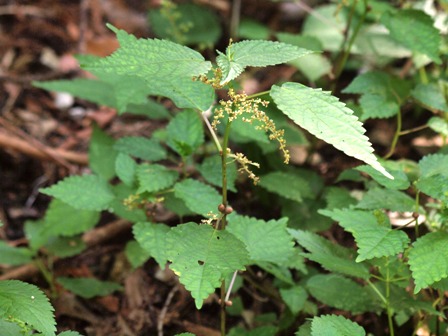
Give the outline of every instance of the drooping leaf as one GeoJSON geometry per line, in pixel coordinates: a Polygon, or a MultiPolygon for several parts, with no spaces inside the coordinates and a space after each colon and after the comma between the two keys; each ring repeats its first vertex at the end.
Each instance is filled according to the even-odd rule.
{"type": "Polygon", "coordinates": [[[321,302],[332,307],[349,311],[355,314],[370,311],[374,311],[380,308],[379,301],[375,300],[375,296],[368,290],[353,280],[334,274],[318,274],[308,279],[306,286],[311,295],[321,302]]]}
{"type": "Polygon", "coordinates": [[[71,236],[85,232],[94,227],[98,222],[100,218],[100,214],[98,211],[77,209],[65,203],[58,199],[53,199],[50,204],[45,214],[44,221],[44,228],[47,232],[47,234],[54,236],[71,236]]]}
{"type": "Polygon", "coordinates": [[[305,198],[309,198],[312,192],[309,184],[307,179],[297,174],[285,172],[276,171],[262,176],[261,175],[259,185],[264,188],[281,196],[295,201],[300,202],[305,198]]]}
{"type": "Polygon", "coordinates": [[[138,39],[134,36],[127,33],[123,30],[118,29],[109,24],[108,27],[116,33],[120,46],[112,55],[85,66],[87,70],[99,71],[121,75],[126,75],[139,77],[144,79],[150,85],[157,85],[159,81],[166,81],[167,78],[188,77],[198,76],[207,72],[211,67],[211,63],[204,60],[203,56],[197,52],[189,48],[166,40],[148,39],[138,39]]]}
{"type": "Polygon", "coordinates": [[[45,336],[54,336],[56,331],[56,322],[53,313],[54,310],[48,299],[38,287],[18,280],[5,280],[0,282],[0,316],[7,316],[25,322],[33,328],[40,332],[45,336]]]}
{"type": "Polygon", "coordinates": [[[435,28],[432,18],[420,10],[412,9],[403,9],[393,13],[389,12],[384,13],[381,19],[382,22],[390,32],[391,36],[398,42],[416,53],[421,53],[426,55],[437,63],[441,62],[439,55],[440,51],[439,50],[441,42],[440,32],[435,28]]]}
{"type": "Polygon", "coordinates": [[[166,238],[166,249],[168,260],[171,261],[170,267],[179,277],[180,282],[190,291],[195,301],[197,309],[201,308],[204,300],[220,286],[221,280],[237,270],[245,270],[244,266],[249,263],[249,256],[244,246],[244,244],[231,234],[225,231],[218,231],[207,225],[198,225],[194,223],[183,224],[171,229],[166,238]]]}
{"type": "Polygon", "coordinates": [[[370,166],[364,165],[356,167],[356,170],[366,173],[371,176],[374,180],[383,186],[388,189],[393,189],[404,190],[410,187],[410,182],[407,176],[403,170],[397,170],[393,169],[396,162],[387,161],[381,163],[394,178],[393,180],[386,178],[381,174],[370,166]]]}
{"type": "Polygon", "coordinates": [[[298,83],[286,83],[281,86],[273,86],[271,90],[271,95],[278,107],[296,123],[317,137],[329,143],[346,154],[354,157],[365,162],[389,178],[394,179],[380,164],[374,154],[370,143],[368,139],[364,134],[365,130],[362,125],[353,114],[353,111],[349,109],[335,97],[326,92],[319,89],[312,89],[298,83]]]}
{"type": "Polygon", "coordinates": [[[448,277],[448,234],[445,232],[431,232],[419,238],[413,243],[411,251],[409,253],[409,264],[415,284],[414,293],[418,293],[422,288],[425,288],[442,279],[448,277]]]}
{"type": "Polygon", "coordinates": [[[325,269],[329,271],[360,278],[367,279],[369,278],[369,270],[367,266],[361,263],[354,262],[354,251],[335,244],[316,234],[306,231],[289,229],[289,231],[299,244],[310,252],[301,254],[311,260],[320,264],[325,269]]]}
{"type": "Polygon", "coordinates": [[[379,224],[376,217],[372,213],[364,211],[344,209],[342,210],[336,209],[331,211],[325,210],[320,211],[321,214],[328,216],[339,223],[346,231],[352,233],[358,246],[358,256],[355,261],[360,262],[369,259],[395,255],[403,251],[409,243],[409,238],[404,231],[391,230],[390,225],[387,226],[379,224]]]}
{"type": "Polygon", "coordinates": [[[293,255],[294,251],[292,238],[287,231],[287,219],[265,221],[250,217],[236,215],[228,216],[228,223],[227,230],[244,243],[249,253],[251,259],[256,262],[260,261],[267,262],[271,262],[277,264],[284,264],[293,255]]]}
{"type": "Polygon", "coordinates": [[[306,290],[301,286],[295,286],[279,290],[281,296],[283,300],[294,315],[300,312],[302,309],[308,296],[306,290]]]}
{"type": "Polygon", "coordinates": [[[149,252],[140,245],[137,241],[133,240],[130,240],[126,245],[125,250],[125,254],[127,258],[131,264],[134,269],[144,264],[151,256],[149,252]]]}
{"type": "Polygon", "coordinates": [[[170,122],[167,127],[167,144],[180,155],[184,157],[188,156],[194,153],[197,148],[204,142],[204,133],[201,119],[196,111],[189,109],[183,111],[175,116],[170,122]]]}
{"type": "Polygon", "coordinates": [[[4,241],[0,240],[0,264],[5,265],[9,265],[13,266],[26,264],[31,262],[34,254],[29,248],[21,247],[16,247],[9,245],[4,241]]]}
{"type": "MultiPolygon", "coordinates": [[[[210,183],[215,186],[222,187],[222,169],[221,158],[219,155],[215,155],[206,158],[198,168],[199,171],[206,181],[210,183]]],[[[236,192],[235,182],[238,174],[235,162],[228,162],[226,171],[227,179],[227,186],[230,191],[236,192]]]]}
{"type": "Polygon", "coordinates": [[[102,281],[92,278],[79,278],[59,277],[55,280],[63,286],[63,287],[77,295],[87,299],[92,298],[98,296],[105,296],[110,294],[118,290],[123,290],[122,286],[117,283],[108,281],[102,281]]]}
{"type": "Polygon", "coordinates": [[[212,187],[197,180],[190,179],[186,179],[182,181],[175,184],[174,188],[175,192],[175,196],[185,202],[186,206],[192,211],[198,214],[205,216],[212,211],[216,213],[218,205],[221,203],[221,197],[217,191],[212,187]]]}
{"type": "Polygon", "coordinates": [[[128,154],[120,153],[116,156],[115,165],[115,170],[116,174],[121,181],[126,185],[131,187],[135,184],[136,172],[137,168],[137,164],[128,154]]]}
{"type": "Polygon", "coordinates": [[[156,224],[148,222],[138,222],[133,227],[133,233],[135,238],[142,248],[146,250],[157,262],[162,269],[167,262],[166,245],[166,238],[168,233],[170,229],[167,225],[163,224],[156,224]]]}
{"type": "Polygon", "coordinates": [[[144,163],[137,166],[136,172],[136,176],[138,181],[138,188],[137,193],[150,192],[150,193],[159,191],[168,188],[173,185],[178,178],[179,174],[175,171],[169,169],[164,166],[156,164],[148,164],[144,163]]]}
{"type": "Polygon", "coordinates": [[[158,161],[166,158],[166,151],[160,144],[157,140],[153,139],[148,139],[143,137],[135,136],[130,136],[126,137],[123,137],[117,140],[113,148],[119,152],[133,156],[144,160],[153,161],[158,161]]]}
{"type": "Polygon", "coordinates": [[[100,211],[108,208],[109,204],[113,201],[114,195],[110,189],[106,181],[100,177],[95,175],[85,175],[81,176],[70,176],[47,188],[40,189],[41,192],[47,195],[52,196],[66,203],[74,208],[82,210],[87,210],[100,211]]]}
{"type": "Polygon", "coordinates": [[[220,53],[219,54],[216,60],[223,73],[223,77],[221,84],[227,83],[237,77],[247,66],[258,67],[262,67],[284,63],[311,53],[313,52],[308,50],[284,43],[278,42],[259,40],[247,40],[229,45],[226,50],[226,54],[220,53]],[[257,54],[257,58],[253,56],[257,54]]]}
{"type": "Polygon", "coordinates": [[[357,205],[356,207],[360,209],[368,210],[383,209],[381,208],[387,209],[392,211],[405,212],[411,212],[415,210],[416,205],[415,200],[406,194],[398,190],[378,188],[373,188],[368,191],[357,205]]]}
{"type": "Polygon", "coordinates": [[[311,336],[365,336],[366,334],[363,328],[356,323],[349,320],[342,316],[338,315],[322,315],[324,316],[315,317],[313,318],[311,328],[311,336]]]}
{"type": "Polygon", "coordinates": [[[89,165],[93,172],[101,176],[105,179],[108,180],[115,176],[115,172],[114,165],[117,154],[113,147],[115,140],[100,129],[98,126],[94,125],[89,148],[89,165]]]}

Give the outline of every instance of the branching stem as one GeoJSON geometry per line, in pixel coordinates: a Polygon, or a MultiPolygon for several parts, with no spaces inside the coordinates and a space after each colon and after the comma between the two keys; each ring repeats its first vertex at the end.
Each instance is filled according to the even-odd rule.
{"type": "Polygon", "coordinates": [[[397,114],[397,125],[393,140],[392,141],[391,147],[389,151],[383,158],[386,159],[390,158],[394,153],[395,151],[399,136],[400,136],[402,127],[402,117],[400,109],[397,114]]]}

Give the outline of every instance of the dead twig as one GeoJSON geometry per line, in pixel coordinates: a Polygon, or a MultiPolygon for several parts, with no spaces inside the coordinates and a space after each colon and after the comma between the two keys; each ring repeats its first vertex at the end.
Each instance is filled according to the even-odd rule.
{"type": "Polygon", "coordinates": [[[178,290],[179,289],[179,285],[175,285],[171,290],[167,296],[163,307],[158,318],[157,324],[158,336],[162,336],[164,335],[163,330],[165,319],[166,314],[168,310],[168,308],[175,294],[178,290]]]}

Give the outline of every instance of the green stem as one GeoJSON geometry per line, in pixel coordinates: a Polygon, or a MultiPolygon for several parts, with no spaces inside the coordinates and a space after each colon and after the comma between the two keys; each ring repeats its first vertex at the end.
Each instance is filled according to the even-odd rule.
{"type": "MultiPolygon", "coordinates": [[[[420,191],[417,191],[415,198],[415,209],[414,211],[418,214],[419,210],[419,201],[420,191]]],[[[415,220],[415,233],[417,239],[419,236],[419,229],[418,216],[417,217],[415,220]]]]}
{"type": "Polygon", "coordinates": [[[54,284],[54,280],[51,272],[49,271],[44,263],[40,257],[37,257],[34,261],[34,263],[37,267],[49,285],[50,287],[51,293],[51,297],[55,297],[57,292],[54,284]]]}
{"type": "Polygon", "coordinates": [[[419,70],[420,79],[423,84],[428,84],[428,79],[425,68],[423,65],[419,70]]]}
{"type": "Polygon", "coordinates": [[[270,90],[268,90],[260,92],[250,95],[247,96],[248,99],[251,99],[265,95],[270,93],[270,90]]]}
{"type": "Polygon", "coordinates": [[[387,312],[390,335],[390,336],[394,336],[394,330],[392,316],[392,312],[390,306],[390,277],[389,264],[387,264],[386,275],[386,308],[387,312]]]}
{"type": "Polygon", "coordinates": [[[384,157],[384,159],[387,159],[393,155],[398,141],[398,139],[401,133],[402,124],[402,120],[401,111],[399,110],[397,114],[397,127],[395,132],[394,137],[392,141],[391,147],[389,151],[384,157]]]}

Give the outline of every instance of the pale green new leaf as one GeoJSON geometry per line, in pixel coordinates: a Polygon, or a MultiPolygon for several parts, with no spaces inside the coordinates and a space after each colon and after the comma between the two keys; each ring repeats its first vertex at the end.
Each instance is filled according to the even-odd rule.
{"type": "Polygon", "coordinates": [[[220,195],[217,190],[212,187],[197,180],[191,179],[186,179],[182,181],[175,184],[174,188],[176,197],[184,201],[187,207],[192,211],[198,214],[205,216],[212,211],[216,214],[218,206],[222,200],[220,195]]]}
{"type": "Polygon", "coordinates": [[[63,287],[77,295],[87,299],[92,298],[98,296],[105,296],[110,294],[117,290],[121,290],[124,288],[117,283],[109,281],[102,281],[92,278],[79,278],[59,277],[55,280],[63,286],[63,287]]]}
{"type": "Polygon", "coordinates": [[[14,266],[26,264],[31,262],[34,253],[28,248],[22,247],[16,247],[9,245],[4,241],[0,239],[0,265],[10,265],[14,266]]]}
{"type": "Polygon", "coordinates": [[[434,23],[431,17],[426,14],[422,11],[413,9],[402,9],[394,13],[386,12],[381,19],[382,22],[390,32],[391,36],[398,42],[416,53],[421,53],[426,55],[437,63],[441,62],[439,55],[439,50],[441,42],[440,32],[434,27],[434,23]]]}
{"type": "Polygon", "coordinates": [[[245,270],[244,266],[249,263],[249,255],[242,242],[228,232],[216,230],[208,225],[198,225],[194,223],[183,224],[171,229],[166,238],[166,251],[168,259],[171,261],[170,267],[179,277],[180,282],[190,291],[194,299],[198,309],[202,308],[203,301],[219,287],[223,279],[237,270],[245,270]]]}
{"type": "Polygon", "coordinates": [[[211,63],[205,60],[201,54],[187,47],[166,40],[150,39],[137,39],[136,37],[116,28],[111,25],[107,26],[116,33],[121,47],[111,55],[107,57],[86,65],[87,70],[99,71],[124,75],[134,76],[143,78],[149,84],[157,84],[158,81],[166,81],[167,78],[188,77],[198,76],[207,72],[211,67],[211,63]]]}
{"type": "Polygon", "coordinates": [[[262,176],[261,175],[259,185],[264,188],[285,198],[300,202],[305,198],[311,198],[312,192],[309,183],[307,179],[296,174],[286,172],[276,171],[262,176]]]}
{"type": "MultiPolygon", "coordinates": [[[[198,169],[198,170],[207,182],[216,186],[222,187],[222,169],[221,156],[217,155],[206,157],[198,169]]],[[[235,162],[228,162],[226,170],[227,180],[227,189],[236,192],[235,182],[238,176],[238,173],[235,162]]]]}
{"type": "Polygon", "coordinates": [[[342,316],[338,315],[324,315],[322,316],[313,318],[311,326],[311,336],[365,336],[366,334],[364,329],[356,323],[349,320],[342,316]]]}
{"type": "Polygon", "coordinates": [[[406,194],[398,190],[377,188],[373,188],[368,191],[357,205],[356,207],[360,209],[368,210],[383,209],[387,209],[392,211],[405,212],[410,212],[414,211],[416,207],[415,200],[406,194]]]}
{"type": "Polygon", "coordinates": [[[41,192],[47,195],[52,196],[68,204],[74,208],[82,210],[90,210],[99,211],[107,209],[109,205],[114,199],[114,195],[110,189],[106,181],[100,177],[95,175],[85,175],[81,176],[70,176],[47,188],[40,189],[41,192]]]}
{"type": "Polygon", "coordinates": [[[340,309],[347,310],[355,314],[370,311],[374,311],[380,307],[374,296],[364,287],[353,280],[344,277],[340,275],[332,274],[318,274],[308,279],[306,286],[311,295],[321,302],[329,306],[340,309]]]}
{"type": "Polygon", "coordinates": [[[115,140],[104,132],[96,125],[94,125],[89,148],[89,165],[93,172],[101,176],[105,179],[108,180],[114,177],[115,175],[114,163],[118,153],[116,151],[113,147],[115,140]]]}
{"type": "Polygon", "coordinates": [[[167,126],[167,144],[180,155],[184,157],[188,156],[194,153],[197,148],[204,142],[204,133],[201,119],[196,111],[190,109],[181,112],[174,117],[167,126]]]}
{"type": "Polygon", "coordinates": [[[273,86],[271,90],[271,95],[278,107],[296,123],[317,137],[329,143],[346,154],[365,162],[389,178],[394,179],[381,165],[373,153],[373,150],[368,139],[364,134],[365,130],[357,118],[353,115],[353,111],[348,108],[334,96],[320,89],[313,89],[298,83],[286,83],[281,86],[273,86]]]}
{"type": "Polygon", "coordinates": [[[167,235],[171,228],[164,224],[158,224],[147,222],[138,222],[133,227],[133,233],[135,238],[142,248],[144,248],[157,262],[162,269],[167,262],[166,247],[166,239],[167,235]]]}
{"type": "Polygon", "coordinates": [[[303,308],[306,301],[308,295],[305,289],[301,286],[295,286],[288,288],[281,288],[279,291],[281,296],[283,300],[294,315],[300,312],[303,308]]]}
{"type": "Polygon", "coordinates": [[[158,161],[166,158],[166,151],[160,144],[157,140],[153,139],[148,139],[144,137],[134,136],[129,136],[118,139],[114,145],[114,149],[119,152],[133,156],[144,160],[153,161],[158,161]]]}
{"type": "Polygon", "coordinates": [[[448,233],[444,232],[431,232],[419,238],[414,242],[411,250],[409,253],[409,264],[415,284],[414,293],[418,293],[422,288],[425,288],[442,279],[448,277],[448,233]]]}
{"type": "Polygon", "coordinates": [[[283,218],[279,220],[275,220],[265,221],[250,217],[236,215],[228,216],[228,226],[226,229],[244,243],[249,253],[251,259],[256,262],[271,262],[275,264],[282,264],[287,262],[294,252],[294,243],[291,237],[287,231],[287,218],[283,218]]]}
{"type": "Polygon", "coordinates": [[[284,63],[314,52],[312,51],[301,48],[285,43],[261,40],[247,40],[229,45],[226,50],[226,54],[220,53],[217,58],[217,62],[221,69],[223,74],[222,84],[226,83],[235,78],[248,66],[257,67],[262,67],[284,63]]]}
{"type": "Polygon", "coordinates": [[[323,237],[309,231],[295,230],[289,229],[290,233],[302,247],[309,251],[309,253],[302,253],[303,256],[313,261],[318,263],[325,269],[329,271],[360,278],[367,279],[369,278],[369,270],[367,266],[361,263],[354,262],[354,251],[339,245],[334,244],[323,237]]]}
{"type": "Polygon", "coordinates": [[[53,313],[54,310],[48,299],[38,287],[18,280],[5,280],[0,282],[0,316],[8,316],[14,319],[25,322],[45,336],[54,336],[56,331],[55,320],[53,313]]]}
{"type": "Polygon", "coordinates": [[[150,193],[159,191],[167,188],[173,185],[180,175],[176,171],[168,169],[164,166],[156,164],[150,164],[144,163],[137,166],[136,172],[136,176],[138,181],[138,188],[137,193],[149,192],[150,193]]]}
{"type": "Polygon", "coordinates": [[[365,211],[344,209],[340,210],[336,209],[331,211],[325,210],[320,211],[321,214],[328,216],[339,223],[345,230],[353,234],[358,247],[358,256],[355,261],[360,262],[367,259],[378,258],[386,256],[392,256],[402,252],[409,243],[409,238],[405,232],[393,230],[388,226],[380,225],[373,214],[365,211]]]}

